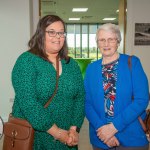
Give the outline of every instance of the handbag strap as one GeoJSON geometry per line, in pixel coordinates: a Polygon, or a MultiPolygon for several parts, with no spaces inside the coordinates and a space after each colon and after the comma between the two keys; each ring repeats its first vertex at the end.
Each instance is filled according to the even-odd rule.
{"type": "Polygon", "coordinates": [[[132,67],[131,58],[132,60],[132,55],[128,57],[128,65],[131,72],[132,67]]]}
{"type": "MultiPolygon", "coordinates": [[[[144,122],[140,116],[139,115],[138,119],[145,133],[147,131],[146,124],[145,126],[144,122]]],[[[132,60],[132,55],[128,57],[128,64],[131,74],[132,72],[132,65],[131,58],[132,60]]],[[[134,95],[132,95],[132,100],[134,100],[134,95]]]]}
{"type": "Polygon", "coordinates": [[[57,56],[56,61],[56,84],[55,89],[52,96],[51,97],[46,103],[44,106],[44,108],[47,108],[54,97],[56,95],[58,87],[59,73],[59,60],[57,56]]]}

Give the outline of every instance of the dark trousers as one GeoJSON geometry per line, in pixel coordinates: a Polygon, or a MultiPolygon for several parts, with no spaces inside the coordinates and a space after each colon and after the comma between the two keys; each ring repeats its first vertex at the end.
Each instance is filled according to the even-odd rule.
{"type": "Polygon", "coordinates": [[[112,148],[106,149],[97,148],[93,146],[93,150],[149,150],[149,145],[145,145],[147,146],[139,147],[124,147],[120,146],[112,148]]]}

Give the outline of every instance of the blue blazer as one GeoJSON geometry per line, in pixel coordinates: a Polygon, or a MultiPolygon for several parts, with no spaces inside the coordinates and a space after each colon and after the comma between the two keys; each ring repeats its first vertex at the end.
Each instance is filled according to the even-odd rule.
{"type": "MultiPolygon", "coordinates": [[[[118,131],[115,136],[116,136],[120,143],[120,145],[129,147],[136,146],[143,146],[148,144],[148,142],[144,132],[138,120],[138,116],[145,117],[145,110],[147,107],[149,99],[148,81],[141,64],[139,59],[135,56],[132,57],[132,71],[130,71],[128,64],[128,55],[120,54],[117,74],[116,93],[116,97],[114,107],[114,116],[113,123],[115,127],[118,131]],[[134,96],[134,101],[132,101],[132,93],[134,96]]],[[[106,124],[105,114],[104,107],[104,93],[103,89],[102,68],[101,66],[102,62],[102,58],[88,65],[86,72],[85,79],[85,87],[86,95],[85,108],[86,116],[89,122],[89,126],[90,140],[91,144],[97,147],[102,148],[109,148],[96,136],[96,130],[102,126],[106,124]]]]}

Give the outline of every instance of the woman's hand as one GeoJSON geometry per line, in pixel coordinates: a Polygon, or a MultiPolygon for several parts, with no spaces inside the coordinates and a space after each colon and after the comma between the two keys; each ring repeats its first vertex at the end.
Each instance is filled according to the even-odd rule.
{"type": "Polygon", "coordinates": [[[69,133],[69,138],[67,142],[67,145],[72,146],[74,146],[78,144],[79,138],[79,134],[80,133],[76,132],[76,128],[77,127],[73,126],[71,128],[70,126],[69,133]]]}
{"type": "Polygon", "coordinates": [[[57,133],[59,133],[54,137],[57,141],[58,140],[63,143],[66,144],[67,144],[67,142],[71,140],[69,136],[69,132],[66,130],[61,129],[59,128],[57,133]]]}
{"type": "Polygon", "coordinates": [[[58,140],[63,143],[66,144],[69,139],[69,132],[66,130],[65,130],[58,128],[58,127],[55,123],[47,132],[53,136],[54,138],[54,139],[58,140]]]}
{"type": "Polygon", "coordinates": [[[119,130],[116,129],[112,123],[105,125],[99,128],[98,127],[97,134],[97,135],[99,138],[100,139],[105,143],[107,143],[108,140],[115,135],[115,133],[119,130]]]}
{"type": "Polygon", "coordinates": [[[53,136],[54,138],[54,139],[58,140],[63,143],[68,145],[69,146],[73,146],[77,145],[79,140],[79,135],[77,131],[76,133],[76,130],[75,126],[70,127],[69,131],[59,128],[58,128],[56,124],[54,124],[47,132],[53,136]]]}
{"type": "Polygon", "coordinates": [[[105,144],[109,147],[119,146],[120,144],[118,140],[114,135],[113,137],[108,140],[105,144]]]}

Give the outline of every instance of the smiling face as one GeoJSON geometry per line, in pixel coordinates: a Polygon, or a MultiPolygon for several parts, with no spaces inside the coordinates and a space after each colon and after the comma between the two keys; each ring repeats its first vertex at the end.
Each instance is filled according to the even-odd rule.
{"type": "Polygon", "coordinates": [[[103,57],[115,57],[115,55],[117,51],[119,45],[118,40],[116,34],[109,31],[104,30],[100,30],[97,36],[97,43],[98,47],[100,50],[103,57]]]}
{"type": "Polygon", "coordinates": [[[60,51],[64,44],[65,38],[66,37],[60,37],[60,34],[64,32],[64,26],[62,22],[60,21],[56,21],[58,22],[55,22],[50,25],[46,28],[45,37],[45,48],[46,52],[48,55],[51,54],[58,54],[59,50],[60,51]],[[50,33],[59,32],[54,36],[50,36],[50,34],[46,31],[54,31],[50,33]]]}

